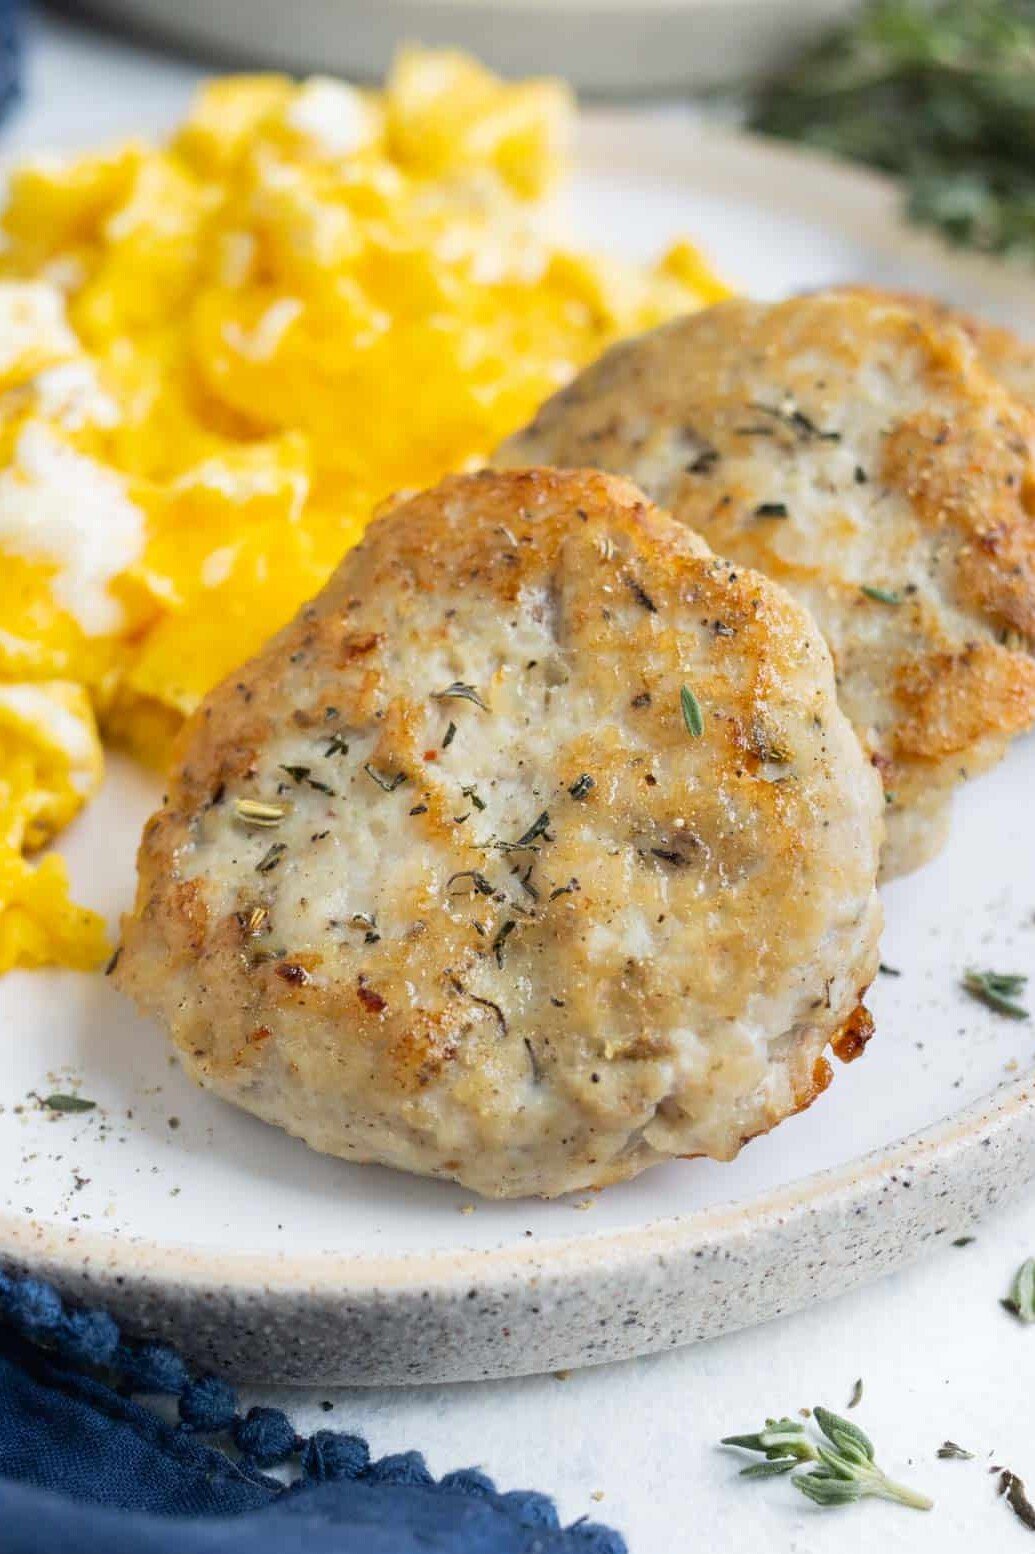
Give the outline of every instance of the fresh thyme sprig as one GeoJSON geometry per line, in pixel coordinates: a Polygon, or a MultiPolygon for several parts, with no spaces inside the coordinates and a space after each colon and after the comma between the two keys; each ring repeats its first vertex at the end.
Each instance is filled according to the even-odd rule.
{"type": "Polygon", "coordinates": [[[721,1444],[760,1454],[763,1460],[742,1468],[742,1477],[761,1478],[786,1474],[807,1462],[817,1466],[790,1479],[796,1488],[821,1507],[846,1505],[868,1496],[886,1499],[915,1509],[929,1510],[934,1502],[918,1492],[893,1481],[875,1464],[873,1444],[858,1426],[818,1405],[811,1415],[826,1440],[814,1441],[807,1435],[803,1424],[789,1418],[767,1419],[763,1429],[753,1434],[725,1437],[721,1444]]]}
{"type": "Polygon", "coordinates": [[[753,127],[870,164],[903,177],[909,217],[939,229],[950,242],[1035,260],[1035,7],[1030,0],[871,0],[847,23],[807,51],[787,72],[768,83],[753,114],[753,127]]]}
{"type": "Polygon", "coordinates": [[[1023,1262],[1013,1278],[1009,1294],[1002,1302],[1003,1306],[1022,1323],[1029,1324],[1035,1323],[1035,1258],[1028,1258],[1023,1262]]]}
{"type": "Polygon", "coordinates": [[[1020,974],[971,970],[964,975],[963,986],[965,990],[997,1012],[1014,1019],[1021,1020],[1029,1018],[1029,1011],[1017,1001],[1017,996],[1022,993],[1027,983],[1027,977],[1020,974]]]}
{"type": "Polygon", "coordinates": [[[946,1439],[936,1451],[936,1456],[942,1460],[961,1460],[968,1461],[974,1459],[975,1454],[951,1440],[946,1439]]]}

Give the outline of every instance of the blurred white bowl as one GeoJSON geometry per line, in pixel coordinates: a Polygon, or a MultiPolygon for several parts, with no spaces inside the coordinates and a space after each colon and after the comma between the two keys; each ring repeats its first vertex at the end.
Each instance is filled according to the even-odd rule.
{"type": "Polygon", "coordinates": [[[613,95],[693,89],[757,77],[781,65],[815,34],[855,9],[859,0],[289,0],[91,0],[95,12],[174,42],[193,45],[237,63],[278,65],[297,71],[320,70],[361,78],[381,77],[399,42],[462,46],[507,75],[561,74],[582,90],[613,95]]]}

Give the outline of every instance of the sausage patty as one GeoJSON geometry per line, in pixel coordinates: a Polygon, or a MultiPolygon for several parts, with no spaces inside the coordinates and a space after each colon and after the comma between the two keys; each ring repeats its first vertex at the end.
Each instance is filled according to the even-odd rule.
{"type": "Polygon", "coordinates": [[[628,483],[598,474],[531,471],[457,477],[380,515],[325,588],[259,655],[211,695],[185,729],[166,805],[147,824],[139,855],[139,891],[116,972],[119,984],[168,1027],[186,1070],[205,1086],[330,1153],[456,1180],[486,1195],[554,1194],[616,1181],[671,1155],[735,1156],[744,1141],[809,1103],[828,1081],[827,1042],[851,1055],[870,1028],[858,1002],[875,969],[880,916],[874,885],[881,824],[880,784],[837,705],[829,653],[808,616],[780,587],[715,557],[697,537],[655,509],[628,483]]]}
{"type": "Polygon", "coordinates": [[[627,475],[721,552],[785,585],[812,611],[833,653],[841,702],[885,784],[889,815],[884,874],[912,869],[939,848],[947,830],[951,789],[959,780],[993,764],[1035,715],[1035,414],[988,373],[972,338],[928,309],[923,315],[881,295],[840,292],[806,296],[771,305],[732,300],[615,347],[545,406],[530,426],[499,450],[497,464],[591,465],[627,475]]]}

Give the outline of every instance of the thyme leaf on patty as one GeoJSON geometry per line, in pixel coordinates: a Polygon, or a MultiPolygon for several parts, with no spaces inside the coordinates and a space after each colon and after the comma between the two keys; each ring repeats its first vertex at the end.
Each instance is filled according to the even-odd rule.
{"type": "Polygon", "coordinates": [[[544,810],[522,836],[512,845],[517,848],[528,847],[540,837],[550,840],[548,833],[548,829],[550,822],[550,817],[548,812],[544,810]]]}
{"type": "Polygon", "coordinates": [[[286,843],[277,842],[272,844],[256,865],[256,871],[262,874],[268,873],[278,866],[287,850],[286,843]]]}
{"type": "Polygon", "coordinates": [[[276,827],[288,812],[288,806],[281,804],[265,802],[246,798],[238,798],[235,802],[236,816],[245,824],[256,827],[276,827]]]}
{"type": "Polygon", "coordinates": [[[516,919],[507,919],[501,926],[495,938],[492,943],[491,948],[495,956],[498,966],[502,967],[503,948],[507,939],[517,926],[516,919]]]}
{"type": "Polygon", "coordinates": [[[704,722],[701,707],[695,695],[687,686],[683,685],[680,692],[680,700],[684,724],[691,737],[697,738],[703,736],[704,722]]]}
{"type": "Polygon", "coordinates": [[[452,699],[463,699],[471,702],[487,713],[491,709],[474,686],[463,682],[455,681],[442,690],[431,692],[431,698],[437,700],[452,699]]]}
{"type": "Polygon", "coordinates": [[[326,784],[312,776],[310,767],[303,765],[291,765],[281,764],[279,769],[285,772],[298,786],[304,785],[329,796],[336,796],[333,790],[326,784]]]}
{"type": "Polygon", "coordinates": [[[902,596],[899,592],[885,589],[870,584],[860,584],[860,590],[863,595],[876,602],[891,606],[896,606],[902,604],[902,596]]]}
{"type": "Polygon", "coordinates": [[[365,763],[363,769],[384,792],[392,793],[400,786],[408,780],[405,772],[398,772],[389,779],[380,773],[369,763],[365,763]]]}

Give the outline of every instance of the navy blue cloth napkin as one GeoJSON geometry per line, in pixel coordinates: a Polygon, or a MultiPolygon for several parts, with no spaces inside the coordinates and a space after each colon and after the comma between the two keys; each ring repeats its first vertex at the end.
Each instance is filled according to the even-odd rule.
{"type": "Polygon", "coordinates": [[[13,103],[18,91],[20,63],[19,41],[20,37],[19,16],[21,7],[20,0],[0,0],[0,120],[13,103]]]}
{"type": "Polygon", "coordinates": [[[107,1313],[68,1307],[49,1285],[0,1272],[0,1554],[433,1554],[627,1554],[619,1534],[586,1520],[562,1530],[551,1500],[533,1491],[500,1492],[481,1471],[469,1468],[435,1480],[417,1451],[372,1460],[362,1437],[326,1429],[301,1438],[281,1410],[262,1408],[241,1412],[232,1388],[214,1376],[192,1377],[177,1352],[165,1344],[128,1342],[107,1313]],[[171,1423],[129,1394],[164,1392],[176,1400],[179,1421],[171,1423]],[[298,1474],[288,1486],[264,1470],[284,1462],[298,1474]]]}

